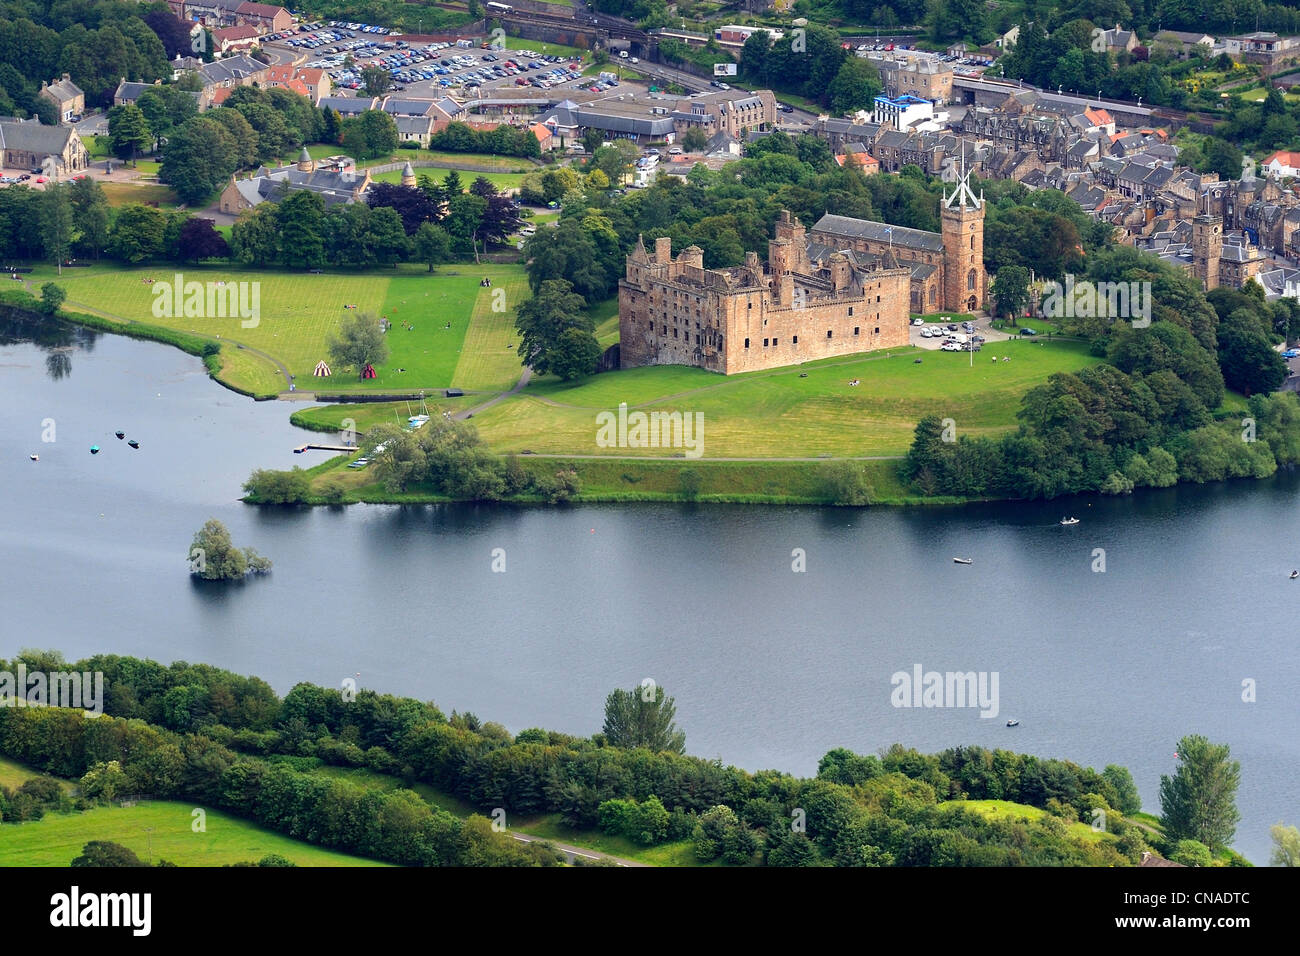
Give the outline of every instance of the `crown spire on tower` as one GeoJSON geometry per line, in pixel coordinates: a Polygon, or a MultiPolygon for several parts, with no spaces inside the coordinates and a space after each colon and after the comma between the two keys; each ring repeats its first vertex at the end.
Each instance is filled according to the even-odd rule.
{"type": "Polygon", "coordinates": [[[944,191],[943,199],[945,208],[968,208],[978,209],[982,207],[983,201],[982,193],[978,198],[971,188],[969,182],[970,171],[965,168],[965,143],[963,140],[959,165],[960,177],[951,195],[944,191]]]}

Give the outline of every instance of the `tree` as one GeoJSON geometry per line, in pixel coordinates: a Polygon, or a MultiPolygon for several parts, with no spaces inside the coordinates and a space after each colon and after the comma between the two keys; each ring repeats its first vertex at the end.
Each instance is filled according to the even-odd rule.
{"type": "Polygon", "coordinates": [[[604,131],[594,128],[590,128],[583,134],[582,143],[586,155],[590,157],[599,149],[604,141],[604,131]]]}
{"type": "Polygon", "coordinates": [[[1127,817],[1140,811],[1141,803],[1136,786],[1128,769],[1122,766],[1112,764],[1106,766],[1102,773],[1103,778],[1113,786],[1116,792],[1117,800],[1115,808],[1127,817]]]}
{"type": "Polygon", "coordinates": [[[847,506],[862,506],[869,505],[874,495],[874,490],[868,480],[865,468],[860,463],[848,461],[830,462],[822,466],[820,477],[824,497],[828,504],[847,506]]]}
{"type": "Polygon", "coordinates": [[[603,733],[611,746],[630,749],[643,748],[656,752],[685,753],[685,734],[675,727],[675,699],[666,696],[663,688],[655,685],[625,690],[615,690],[606,699],[603,733]]]}
{"type": "Polygon", "coordinates": [[[1005,265],[997,270],[991,291],[999,314],[1006,317],[1015,317],[1024,313],[1028,305],[1029,299],[1028,289],[1030,278],[1028,270],[1018,265],[1005,265]]]}
{"type": "Polygon", "coordinates": [[[55,315],[67,297],[64,289],[51,281],[42,285],[40,290],[41,296],[41,310],[47,315],[55,315]]]}
{"type": "Polygon", "coordinates": [[[546,363],[549,371],[566,381],[592,374],[595,370],[603,350],[595,336],[590,330],[576,327],[570,327],[561,332],[555,344],[548,354],[546,363]]]}
{"type": "Polygon", "coordinates": [[[400,215],[394,210],[387,207],[379,207],[370,210],[363,239],[364,244],[374,261],[383,265],[393,265],[409,253],[410,246],[400,215]]]}
{"type": "Polygon", "coordinates": [[[72,181],[68,186],[68,194],[72,209],[72,220],[76,223],[78,234],[74,240],[74,249],[80,254],[98,257],[107,244],[110,218],[110,208],[102,186],[87,176],[72,181]]]}
{"type": "Polygon", "coordinates": [[[342,122],[340,114],[335,110],[327,106],[322,108],[322,119],[323,129],[322,138],[324,142],[331,144],[340,144],[342,134],[342,122]]]}
{"type": "Polygon", "coordinates": [[[1218,359],[1226,387],[1247,395],[1268,393],[1276,390],[1286,378],[1288,373],[1287,363],[1273,347],[1248,309],[1237,309],[1219,324],[1217,332],[1218,342],[1218,359]]]}
{"type": "Polygon", "coordinates": [[[1190,735],[1181,739],[1176,747],[1180,766],[1173,777],[1161,775],[1160,794],[1162,813],[1161,822],[1166,838],[1171,841],[1195,840],[1215,852],[1232,842],[1240,815],[1234,802],[1240,778],[1240,763],[1229,760],[1229,746],[1211,743],[1201,735],[1190,735]]]}
{"type": "Polygon", "coordinates": [[[1217,137],[1211,137],[1206,149],[1205,167],[1201,172],[1217,172],[1222,180],[1235,180],[1241,178],[1243,166],[1243,155],[1240,149],[1231,143],[1217,137]]]}
{"type": "Polygon", "coordinates": [[[360,158],[373,158],[389,154],[398,147],[399,133],[394,120],[389,114],[381,110],[367,110],[356,117],[344,120],[342,143],[352,154],[360,158]]]}
{"type": "Polygon", "coordinates": [[[197,263],[204,259],[217,258],[227,258],[230,254],[230,248],[224,236],[216,230],[214,220],[189,216],[180,229],[177,252],[180,259],[197,263]]]}
{"type": "MultiPolygon", "coordinates": [[[[573,292],[571,283],[563,279],[545,280],[532,298],[516,309],[516,326],[521,336],[519,351],[522,362],[541,374],[553,371],[570,375],[587,374],[594,370],[595,360],[583,372],[580,360],[591,352],[589,344],[583,344],[587,335],[594,342],[594,330],[590,319],[585,312],[586,303],[583,297],[573,292]],[[577,331],[586,335],[564,337],[566,331],[577,331]]],[[[596,357],[600,353],[596,345],[596,357]]]]}
{"type": "Polygon", "coordinates": [[[237,580],[252,572],[264,572],[270,570],[271,562],[250,548],[242,550],[235,548],[228,529],[217,519],[209,519],[199,531],[195,533],[187,558],[193,575],[206,580],[237,580]]]}
{"type": "Polygon", "coordinates": [[[838,114],[846,114],[861,109],[866,109],[872,106],[876,97],[882,90],[878,71],[868,59],[857,57],[847,57],[830,83],[828,91],[831,108],[838,114]]]}
{"type": "Polygon", "coordinates": [[[708,137],[702,128],[696,125],[691,125],[682,136],[681,144],[684,151],[689,152],[700,152],[704,150],[708,142],[708,137]]]}
{"type": "Polygon", "coordinates": [[[436,264],[449,261],[451,254],[451,242],[450,237],[445,230],[431,222],[423,222],[413,237],[413,259],[427,264],[429,272],[432,273],[436,264]]]}
{"type": "Polygon", "coordinates": [[[1270,866],[1289,867],[1300,867],[1300,829],[1294,826],[1288,826],[1278,823],[1270,828],[1270,834],[1274,845],[1270,861],[1270,866]]]}
{"type": "Polygon", "coordinates": [[[68,187],[64,184],[52,184],[52,188],[47,188],[40,202],[40,215],[41,235],[47,255],[55,260],[59,275],[74,238],[74,224],[68,187]]]}
{"type": "Polygon", "coordinates": [[[199,116],[185,123],[170,139],[163,152],[160,178],[173,187],[184,202],[191,206],[200,206],[218,189],[225,184],[238,167],[237,144],[226,128],[219,122],[207,116],[199,116]]]}
{"type": "Polygon", "coordinates": [[[110,841],[90,841],[84,845],[81,855],[71,861],[70,866],[81,868],[128,867],[143,867],[147,865],[133,851],[126,847],[110,841]]]}
{"type": "Polygon", "coordinates": [[[91,800],[97,798],[112,802],[119,794],[126,792],[128,778],[119,761],[113,761],[97,763],[91,767],[81,779],[80,786],[83,795],[91,800]]]}
{"type": "Polygon", "coordinates": [[[134,103],[112,107],[108,113],[110,146],[115,156],[133,163],[140,152],[148,152],[154,145],[154,134],[151,130],[143,112],[134,103]]]}
{"type": "Polygon", "coordinates": [[[1202,843],[1195,840],[1185,839],[1178,841],[1173,852],[1169,856],[1170,861],[1189,867],[1208,867],[1213,865],[1213,857],[1208,847],[1202,843]]]}
{"type": "Polygon", "coordinates": [[[125,262],[136,263],[158,258],[164,250],[164,235],[167,224],[167,215],[158,209],[137,204],[130,204],[119,210],[110,231],[108,251],[110,255],[125,262]]]}
{"type": "Polygon", "coordinates": [[[392,78],[390,73],[384,68],[377,66],[367,66],[361,72],[362,86],[366,95],[372,97],[380,97],[386,94],[392,86],[392,78]]]}
{"type": "Polygon", "coordinates": [[[385,335],[376,316],[372,313],[357,313],[342,321],[338,338],[330,338],[328,349],[332,360],[338,365],[356,367],[359,378],[367,365],[376,365],[388,360],[389,349],[385,335]]]}

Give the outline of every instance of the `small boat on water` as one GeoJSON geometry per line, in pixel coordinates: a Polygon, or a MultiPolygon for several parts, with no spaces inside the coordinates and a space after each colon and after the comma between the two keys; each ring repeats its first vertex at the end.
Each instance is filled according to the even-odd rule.
{"type": "Polygon", "coordinates": [[[116,437],[120,440],[125,437],[124,431],[119,430],[115,432],[116,437]]]}
{"type": "Polygon", "coordinates": [[[1014,727],[1019,726],[1020,722],[1018,719],[1009,719],[1006,723],[1006,727],[1014,727]]]}
{"type": "Polygon", "coordinates": [[[39,462],[39,455],[35,454],[30,454],[29,457],[31,461],[35,462],[39,462]]]}
{"type": "MultiPolygon", "coordinates": [[[[1300,577],[1300,570],[1292,570],[1289,576],[1290,579],[1295,579],[1300,577]]],[[[36,456],[32,456],[35,461],[36,456]]]]}
{"type": "Polygon", "coordinates": [[[973,559],[969,558],[955,557],[953,559],[954,563],[966,565],[970,565],[973,564],[973,559]]]}
{"type": "Polygon", "coordinates": [[[100,449],[98,445],[92,445],[90,449],[91,454],[94,455],[99,453],[100,449]]]}
{"type": "Polygon", "coordinates": [[[1071,526],[1080,523],[1080,519],[1076,517],[1070,517],[1061,519],[1060,524],[1064,526],[1071,526]]]}
{"type": "Polygon", "coordinates": [[[132,439],[128,440],[127,444],[134,449],[139,449],[139,441],[132,439]]]}

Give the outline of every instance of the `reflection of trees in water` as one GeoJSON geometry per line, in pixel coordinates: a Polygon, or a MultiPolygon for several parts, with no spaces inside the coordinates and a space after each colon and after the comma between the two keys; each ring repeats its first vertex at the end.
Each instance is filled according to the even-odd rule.
{"type": "Polygon", "coordinates": [[[69,350],[61,349],[47,353],[46,358],[46,366],[47,374],[54,380],[59,380],[69,375],[71,371],[71,355],[69,350]]]}
{"type": "Polygon", "coordinates": [[[39,313],[8,307],[0,307],[0,345],[33,344],[46,351],[46,371],[53,380],[60,380],[70,375],[72,368],[72,353],[77,350],[92,351],[100,332],[49,318],[39,313]]]}

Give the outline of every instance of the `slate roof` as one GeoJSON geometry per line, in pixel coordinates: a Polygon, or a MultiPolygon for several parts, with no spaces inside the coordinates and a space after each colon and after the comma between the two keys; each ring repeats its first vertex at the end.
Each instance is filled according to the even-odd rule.
{"type": "Polygon", "coordinates": [[[267,65],[243,54],[236,56],[215,60],[200,67],[199,71],[206,85],[210,85],[243,80],[259,74],[266,69],[267,65]]]}
{"type": "Polygon", "coordinates": [[[0,151],[13,150],[61,156],[66,148],[73,131],[70,127],[52,126],[45,126],[36,121],[24,121],[7,118],[0,118],[0,151]]]}
{"type": "Polygon", "coordinates": [[[943,242],[940,234],[885,224],[878,222],[835,215],[827,213],[813,226],[813,231],[883,242],[891,242],[901,248],[935,252],[943,252],[943,242]]]}
{"type": "Polygon", "coordinates": [[[61,79],[47,85],[44,91],[55,97],[58,101],[63,102],[75,99],[76,97],[84,95],[82,90],[69,80],[61,79]]]}

